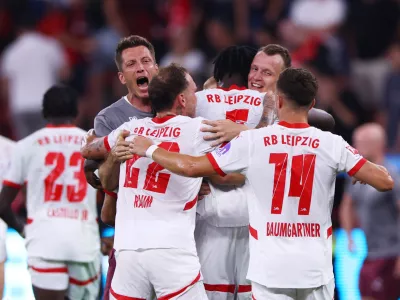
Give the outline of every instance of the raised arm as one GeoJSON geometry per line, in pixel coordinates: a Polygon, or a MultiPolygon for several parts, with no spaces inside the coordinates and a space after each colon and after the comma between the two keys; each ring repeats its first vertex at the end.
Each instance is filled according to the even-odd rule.
{"type": "Polygon", "coordinates": [[[370,185],[379,191],[383,192],[388,191],[393,189],[394,185],[394,181],[385,167],[366,161],[363,165],[353,176],[358,180],[366,183],[370,185]]]}

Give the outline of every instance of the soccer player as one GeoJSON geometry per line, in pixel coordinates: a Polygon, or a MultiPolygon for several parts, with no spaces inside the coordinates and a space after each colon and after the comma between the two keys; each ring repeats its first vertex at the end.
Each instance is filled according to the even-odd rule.
{"type": "Polygon", "coordinates": [[[177,174],[190,177],[209,176],[216,174],[224,175],[228,173],[239,172],[246,176],[247,180],[253,189],[253,197],[248,197],[250,222],[250,264],[247,278],[252,281],[253,299],[262,300],[287,299],[332,299],[334,294],[334,278],[332,264],[332,233],[331,216],[336,174],[341,171],[345,171],[355,178],[372,186],[381,192],[393,189],[393,181],[385,168],[369,162],[360,155],[339,136],[309,126],[307,119],[308,110],[314,105],[318,85],[314,75],[303,69],[288,68],[280,74],[277,84],[277,111],[280,123],[259,129],[244,131],[235,140],[205,156],[195,157],[167,151],[153,144],[151,140],[138,136],[131,143],[132,153],[139,156],[152,157],[154,161],[163,167],[177,174]]]}
{"type": "Polygon", "coordinates": [[[48,123],[46,127],[30,135],[17,143],[13,152],[11,164],[4,178],[4,185],[0,195],[0,216],[10,226],[26,237],[28,262],[35,298],[39,300],[62,300],[66,295],[70,299],[97,299],[100,280],[100,246],[97,216],[95,190],[87,184],[83,169],[83,159],[79,151],[82,137],[86,132],[72,125],[78,113],[78,95],[67,86],[54,86],[45,93],[43,101],[43,115],[48,123]],[[27,184],[27,223],[25,227],[17,221],[15,216],[11,211],[11,204],[23,184],[27,184]]]}
{"type": "Polygon", "coordinates": [[[355,226],[354,216],[359,220],[359,224],[366,236],[368,253],[360,273],[359,282],[360,293],[363,299],[373,299],[377,300],[396,299],[400,298],[400,238],[399,234],[400,190],[400,179],[396,168],[385,159],[386,137],[385,131],[379,124],[370,123],[360,126],[355,130],[353,140],[355,145],[361,154],[375,163],[384,165],[391,173],[394,179],[395,187],[390,193],[379,193],[369,186],[357,184],[349,184],[343,196],[343,200],[340,206],[340,218],[342,227],[347,231],[350,251],[355,251],[351,236],[351,231],[355,226]]]}
{"type": "MultiPolygon", "coordinates": [[[[258,91],[262,93],[275,93],[277,81],[281,72],[287,68],[291,67],[291,57],[288,49],[280,45],[274,44],[270,44],[260,48],[255,56],[251,64],[251,68],[249,71],[247,85],[249,89],[258,91]]],[[[205,129],[213,133],[205,137],[209,140],[214,140],[214,145],[229,141],[236,136],[242,131],[249,127],[242,124],[236,124],[231,121],[218,121],[207,121],[206,123],[212,126],[205,129]]],[[[308,113],[308,120],[311,125],[323,130],[332,131],[335,125],[335,122],[332,116],[324,111],[319,109],[312,108],[308,113]]],[[[268,97],[264,103],[264,109],[259,123],[256,128],[265,127],[277,121],[274,102],[274,98],[268,97]]]]}
{"type": "MultiPolygon", "coordinates": [[[[116,129],[125,122],[134,119],[139,119],[154,116],[148,98],[148,85],[153,76],[158,72],[158,68],[155,58],[155,51],[153,45],[146,39],[140,36],[132,35],[124,38],[117,44],[115,55],[115,62],[118,69],[118,75],[120,82],[126,86],[128,94],[106,108],[99,112],[94,121],[95,134],[100,137],[107,136],[111,131],[116,129]]],[[[106,191],[106,193],[101,213],[101,218],[104,223],[114,225],[116,204],[116,194],[112,191],[106,191]]],[[[86,175],[89,183],[99,188],[102,186],[96,179],[97,179],[93,172],[99,167],[99,163],[95,161],[89,161],[85,163],[86,165],[86,175]]],[[[105,300],[109,298],[109,290],[115,266],[114,250],[109,253],[109,266],[104,294],[105,300]]],[[[109,242],[105,238],[102,242],[109,242]]]]}
{"type": "MultiPolygon", "coordinates": [[[[194,237],[197,197],[202,179],[189,179],[164,172],[162,168],[148,159],[141,159],[128,153],[119,154],[122,164],[117,159],[111,167],[118,170],[120,175],[117,208],[115,242],[117,265],[112,284],[111,294],[117,299],[121,297],[132,297],[140,299],[148,299],[153,286],[158,299],[170,299],[174,297],[181,299],[207,299],[203,284],[201,280],[200,263],[197,254],[194,237]]],[[[84,157],[97,158],[103,157],[105,148],[118,152],[114,147],[118,137],[123,130],[127,130],[133,134],[125,140],[129,141],[136,133],[148,136],[162,147],[172,151],[196,155],[200,155],[212,150],[209,142],[204,141],[203,134],[200,130],[203,118],[192,119],[195,113],[196,101],[195,91],[196,86],[191,77],[182,67],[172,65],[162,69],[150,82],[149,95],[152,106],[157,116],[151,119],[133,120],[124,124],[105,138],[96,140],[82,149],[84,157]]],[[[239,183],[243,183],[243,177],[239,175],[239,183]]]]}
{"type": "MultiPolygon", "coordinates": [[[[4,137],[0,136],[0,154],[1,152],[0,159],[0,191],[2,187],[3,178],[11,163],[10,158],[13,152],[15,146],[15,142],[11,140],[4,137]]],[[[0,220],[0,299],[3,299],[4,285],[4,265],[7,257],[6,250],[6,240],[7,226],[3,220],[0,220]]]]}

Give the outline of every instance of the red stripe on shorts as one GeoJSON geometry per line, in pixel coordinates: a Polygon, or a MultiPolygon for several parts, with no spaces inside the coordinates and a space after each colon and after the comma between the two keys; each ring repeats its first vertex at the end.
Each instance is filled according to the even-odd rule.
{"type": "Polygon", "coordinates": [[[70,277],[69,280],[70,284],[72,284],[80,286],[84,286],[89,284],[97,280],[99,276],[100,275],[95,275],[95,276],[87,280],[83,281],[73,278],[70,277]]]}
{"type": "Polygon", "coordinates": [[[144,298],[138,298],[126,296],[118,294],[112,289],[112,286],[110,289],[110,292],[113,296],[115,298],[118,300],[147,300],[144,298]]]}
{"type": "Polygon", "coordinates": [[[68,269],[66,267],[54,268],[38,268],[31,266],[29,266],[33,271],[41,273],[68,273],[68,269]]]}
{"type": "Polygon", "coordinates": [[[238,293],[242,293],[251,292],[251,285],[239,285],[238,289],[238,293]]]}
{"type": "Polygon", "coordinates": [[[216,292],[233,293],[231,294],[235,293],[235,288],[237,287],[233,284],[204,284],[206,292],[207,291],[216,292]]]}
{"type": "Polygon", "coordinates": [[[159,300],[169,300],[180,294],[181,294],[188,288],[193,285],[200,280],[201,275],[200,272],[199,272],[196,278],[188,285],[176,292],[172,293],[169,294],[162,297],[156,298],[159,300]]]}

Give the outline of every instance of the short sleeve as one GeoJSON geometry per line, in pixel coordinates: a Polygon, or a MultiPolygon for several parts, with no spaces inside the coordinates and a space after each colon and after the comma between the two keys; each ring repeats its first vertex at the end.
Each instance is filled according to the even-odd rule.
{"type": "Polygon", "coordinates": [[[96,136],[103,137],[109,135],[112,131],[113,129],[109,121],[106,117],[106,116],[102,114],[96,116],[94,122],[94,127],[96,136]]]}
{"type": "Polygon", "coordinates": [[[244,131],[240,135],[224,146],[220,148],[216,149],[212,152],[206,155],[215,170],[220,176],[224,176],[228,173],[246,173],[247,169],[249,165],[250,157],[250,131],[244,131]]]}
{"type": "Polygon", "coordinates": [[[339,143],[339,149],[340,153],[338,171],[343,171],[347,172],[349,176],[354,176],[366,162],[367,160],[361,156],[357,150],[349,145],[343,138],[340,138],[339,143]]]}
{"type": "Polygon", "coordinates": [[[27,149],[20,141],[16,146],[11,157],[11,162],[8,169],[5,174],[3,182],[4,185],[16,188],[21,188],[24,183],[26,179],[25,169],[26,169],[24,154],[25,153],[24,149],[27,149]]]}
{"type": "Polygon", "coordinates": [[[104,142],[105,148],[106,146],[107,151],[109,151],[114,147],[117,142],[118,137],[120,133],[124,130],[130,131],[130,128],[132,128],[131,124],[133,120],[132,121],[126,122],[124,123],[105,137],[104,142]]]}
{"type": "MultiPolygon", "coordinates": [[[[209,125],[203,124],[200,120],[196,135],[194,139],[195,150],[197,155],[203,155],[215,149],[217,147],[211,146],[212,142],[213,141],[208,141],[204,140],[204,137],[209,133],[201,131],[201,128],[207,127],[211,127],[209,125]]],[[[202,117],[201,120],[205,120],[202,117]]]]}

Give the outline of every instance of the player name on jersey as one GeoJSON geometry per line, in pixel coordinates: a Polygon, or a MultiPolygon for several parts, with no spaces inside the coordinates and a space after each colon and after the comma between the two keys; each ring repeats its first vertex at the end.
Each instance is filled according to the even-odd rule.
{"type": "Polygon", "coordinates": [[[262,102],[262,101],[261,97],[259,97],[248,95],[243,94],[233,95],[210,94],[209,94],[206,94],[207,101],[210,103],[222,103],[232,105],[239,103],[242,103],[255,106],[260,106],[262,102]]]}
{"type": "Polygon", "coordinates": [[[88,219],[89,211],[86,209],[77,209],[65,207],[61,207],[57,208],[48,208],[47,212],[47,216],[53,218],[59,218],[74,219],[83,221],[87,221],[88,219]]]}
{"type": "Polygon", "coordinates": [[[311,147],[315,149],[319,147],[320,143],[319,139],[314,139],[311,137],[304,136],[282,135],[279,136],[275,135],[271,135],[269,136],[265,136],[264,139],[264,145],[267,146],[276,145],[278,144],[292,146],[304,146],[311,147]]]}
{"type": "Polygon", "coordinates": [[[266,229],[266,236],[285,237],[320,237],[320,231],[321,225],[317,223],[297,223],[275,222],[267,222],[266,229]]]}
{"type": "Polygon", "coordinates": [[[70,135],[55,135],[53,136],[48,136],[40,137],[37,141],[39,145],[48,145],[53,143],[54,144],[71,144],[80,145],[82,140],[82,136],[70,135]]]}

